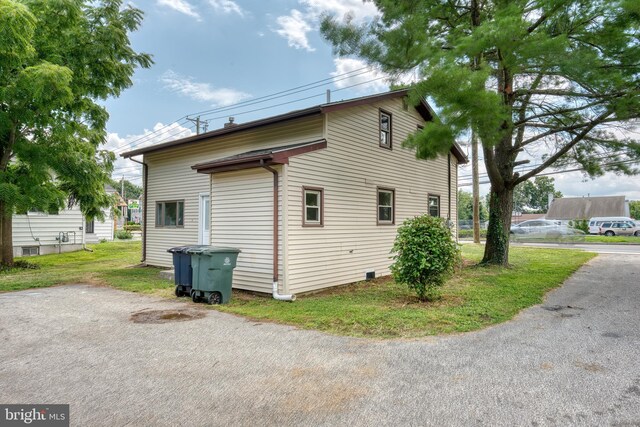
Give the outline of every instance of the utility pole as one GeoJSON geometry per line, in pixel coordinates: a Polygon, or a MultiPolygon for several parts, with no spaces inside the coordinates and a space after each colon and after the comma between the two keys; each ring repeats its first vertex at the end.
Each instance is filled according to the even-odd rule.
{"type": "Polygon", "coordinates": [[[124,200],[125,197],[124,190],[124,176],[123,174],[121,181],[121,196],[124,200]]]}
{"type": "Polygon", "coordinates": [[[472,173],[473,195],[473,239],[474,243],[480,243],[480,239],[479,198],[479,184],[478,161],[478,142],[475,130],[472,129],[471,141],[472,155],[472,173]]]}
{"type": "Polygon", "coordinates": [[[186,120],[188,120],[196,124],[196,134],[200,134],[200,116],[199,116],[194,119],[187,117],[186,120]]]}
{"type": "Polygon", "coordinates": [[[200,130],[202,126],[203,132],[207,133],[208,128],[208,124],[211,119],[209,120],[201,120],[200,116],[199,116],[195,118],[191,118],[187,117],[186,120],[188,120],[194,123],[196,128],[196,134],[201,134],[200,130]]]}

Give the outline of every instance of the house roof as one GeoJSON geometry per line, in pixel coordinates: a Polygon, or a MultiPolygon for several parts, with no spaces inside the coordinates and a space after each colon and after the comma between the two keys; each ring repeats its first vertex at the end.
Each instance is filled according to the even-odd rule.
{"type": "Polygon", "coordinates": [[[195,170],[199,173],[213,173],[244,169],[279,164],[288,164],[288,158],[294,156],[321,149],[326,148],[328,142],[324,139],[321,139],[312,141],[264,149],[248,151],[243,153],[193,165],[191,168],[195,170]]]}
{"type": "Polygon", "coordinates": [[[569,220],[580,219],[588,219],[594,217],[621,216],[627,216],[625,200],[625,196],[606,196],[604,197],[561,198],[554,199],[546,215],[547,219],[569,220]]]}
{"type": "MultiPolygon", "coordinates": [[[[360,105],[364,105],[383,100],[406,96],[410,90],[403,89],[394,91],[347,100],[322,104],[312,107],[235,125],[176,140],[141,148],[123,153],[122,157],[126,158],[149,153],[162,151],[180,146],[190,145],[205,140],[209,140],[226,135],[250,130],[274,124],[286,122],[297,119],[326,113],[360,105]]],[[[425,121],[431,121],[435,116],[434,110],[422,99],[416,109],[425,121]]],[[[468,159],[458,144],[454,143],[451,151],[460,163],[467,163],[468,159]]]]}

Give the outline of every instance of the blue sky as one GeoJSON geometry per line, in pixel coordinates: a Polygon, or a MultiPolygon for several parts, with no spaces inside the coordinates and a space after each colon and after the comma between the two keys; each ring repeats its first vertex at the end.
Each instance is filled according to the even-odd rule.
{"type": "MultiPolygon", "coordinates": [[[[239,123],[325,102],[325,89],[332,89],[332,101],[381,92],[388,89],[387,81],[378,73],[363,68],[366,64],[356,58],[335,58],[329,45],[318,33],[319,18],[323,12],[361,22],[372,18],[377,13],[374,6],[361,0],[279,0],[261,1],[239,0],[134,0],[132,4],[144,11],[145,15],[141,28],[130,36],[134,49],[152,54],[155,62],[153,68],[136,71],[133,86],[116,99],[110,99],[105,103],[110,115],[107,147],[119,154],[125,151],[190,135],[194,132],[194,125],[183,117],[204,111],[215,110],[201,116],[208,121],[209,130],[219,128],[233,115],[239,123]],[[267,95],[315,82],[328,79],[322,86],[257,104],[232,106],[239,102],[252,103],[267,95]]],[[[640,185],[637,177],[622,178],[611,175],[593,181],[584,179],[580,173],[555,175],[557,189],[572,196],[625,194],[632,199],[640,199],[640,185]]],[[[141,184],[140,166],[127,160],[118,160],[114,175],[141,184]]],[[[469,167],[460,169],[461,178],[471,173],[469,167]]],[[[488,191],[488,184],[481,187],[483,193],[488,191]]]]}

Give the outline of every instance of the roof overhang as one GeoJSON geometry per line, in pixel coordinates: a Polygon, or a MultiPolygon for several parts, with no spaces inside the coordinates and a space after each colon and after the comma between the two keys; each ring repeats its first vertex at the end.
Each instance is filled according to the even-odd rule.
{"type": "Polygon", "coordinates": [[[470,161],[466,155],[462,150],[462,148],[458,144],[454,142],[453,146],[451,148],[451,152],[456,158],[459,164],[466,164],[470,161]]]}
{"type": "Polygon", "coordinates": [[[289,164],[289,158],[295,156],[322,149],[327,148],[327,141],[323,139],[313,141],[285,146],[251,151],[232,156],[201,163],[191,166],[191,168],[199,173],[211,174],[216,173],[254,168],[263,166],[289,164]]]}

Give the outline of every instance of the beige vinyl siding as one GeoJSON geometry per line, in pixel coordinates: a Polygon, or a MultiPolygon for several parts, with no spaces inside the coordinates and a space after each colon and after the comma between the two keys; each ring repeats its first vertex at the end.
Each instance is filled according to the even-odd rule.
{"type": "MultiPolygon", "coordinates": [[[[165,251],[169,248],[181,245],[198,244],[199,222],[199,194],[210,192],[210,177],[206,174],[199,174],[192,170],[191,165],[244,152],[259,149],[315,140],[322,136],[322,120],[320,116],[300,119],[240,133],[227,135],[210,141],[203,141],[165,151],[145,155],[145,161],[148,165],[147,255],[146,264],[168,267],[172,266],[172,257],[165,251]],[[184,228],[166,228],[156,227],[156,201],[184,200],[184,228]]],[[[237,211],[237,218],[245,214],[237,211]]],[[[211,231],[212,235],[216,232],[212,226],[211,231]]]]}
{"type": "MultiPolygon", "coordinates": [[[[309,153],[290,159],[288,178],[289,208],[287,239],[288,282],[291,292],[303,292],[363,280],[367,271],[375,271],[377,277],[389,274],[390,252],[397,228],[405,219],[428,211],[428,194],[440,195],[441,217],[448,218],[447,155],[431,161],[416,160],[414,150],[401,148],[402,141],[424,121],[412,107],[405,112],[401,98],[375,104],[353,107],[327,114],[327,149],[309,153]],[[324,227],[302,227],[302,186],[324,187],[324,227]],[[395,188],[395,225],[377,225],[377,187],[395,188]],[[378,107],[392,114],[393,150],[379,147],[378,107]]],[[[452,195],[456,188],[452,182],[452,195]]],[[[452,175],[456,172],[452,164],[452,175]]]]}
{"type": "MultiPolygon", "coordinates": [[[[261,292],[270,292],[273,280],[273,173],[261,168],[212,174],[211,221],[212,245],[219,246],[235,247],[241,250],[233,277],[233,287],[261,292]]],[[[279,258],[280,262],[279,275],[283,279],[282,215],[279,215],[279,258]]],[[[279,173],[279,209],[282,209],[282,173],[279,173]]],[[[283,170],[280,166],[276,170],[283,170]]]]}

